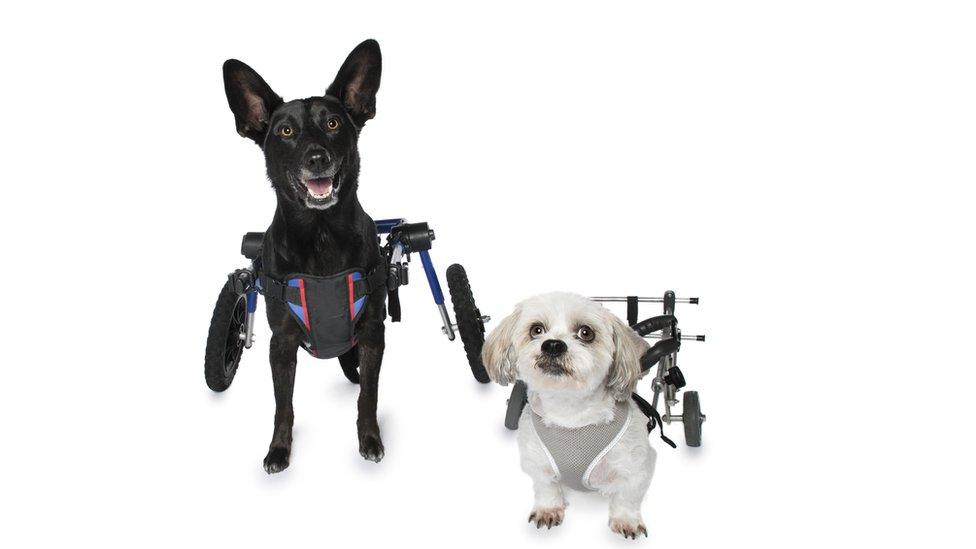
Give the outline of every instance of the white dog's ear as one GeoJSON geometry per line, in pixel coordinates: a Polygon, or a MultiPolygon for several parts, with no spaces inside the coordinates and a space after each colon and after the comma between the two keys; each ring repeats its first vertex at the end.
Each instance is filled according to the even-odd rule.
{"type": "Polygon", "coordinates": [[[517,357],[513,340],[514,336],[514,331],[521,313],[521,305],[517,305],[514,311],[504,319],[500,323],[488,336],[484,344],[482,352],[482,360],[490,379],[504,386],[514,381],[517,377],[517,357]]]}
{"type": "Polygon", "coordinates": [[[607,385],[614,397],[618,401],[630,398],[642,373],[640,363],[640,359],[649,348],[649,344],[617,316],[607,311],[608,324],[612,327],[614,347],[613,359],[608,376],[607,385]]]}

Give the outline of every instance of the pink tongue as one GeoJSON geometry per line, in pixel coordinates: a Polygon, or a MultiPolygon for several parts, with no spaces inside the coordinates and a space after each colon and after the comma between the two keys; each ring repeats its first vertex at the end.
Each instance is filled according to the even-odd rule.
{"type": "Polygon", "coordinates": [[[332,178],[321,178],[319,179],[313,179],[307,180],[306,185],[312,194],[321,196],[330,193],[332,188],[332,178]]]}

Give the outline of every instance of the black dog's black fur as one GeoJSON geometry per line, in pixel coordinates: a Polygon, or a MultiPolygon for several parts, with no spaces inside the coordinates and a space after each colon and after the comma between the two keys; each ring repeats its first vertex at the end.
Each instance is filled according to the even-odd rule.
{"type": "MultiPolygon", "coordinates": [[[[358,267],[368,272],[382,263],[375,224],[362,208],[356,195],[360,160],[357,147],[359,131],[375,113],[375,96],[380,82],[381,58],[378,42],[368,39],[351,52],[324,96],[284,102],[253,69],[238,60],[228,60],[223,67],[226,94],[240,134],[255,141],[264,151],[268,176],[277,195],[277,207],[271,224],[264,237],[262,259],[264,273],[279,280],[292,273],[328,275],[358,267]],[[324,198],[313,193],[307,182],[331,180],[333,192],[324,198]]],[[[376,416],[378,381],[384,349],[385,291],[375,291],[369,295],[365,311],[355,327],[358,345],[339,359],[348,378],[360,381],[357,428],[361,456],[377,462],[385,455],[376,416]]],[[[269,347],[276,405],[273,436],[263,465],[269,474],[289,467],[294,415],[292,401],[298,350],[305,334],[280,301],[270,299],[266,300],[267,316],[273,333],[269,347]]]]}

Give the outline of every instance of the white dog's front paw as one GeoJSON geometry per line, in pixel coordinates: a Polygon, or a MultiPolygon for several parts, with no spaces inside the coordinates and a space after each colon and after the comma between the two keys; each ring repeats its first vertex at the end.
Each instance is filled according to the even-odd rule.
{"type": "Polygon", "coordinates": [[[639,516],[633,518],[611,517],[609,521],[609,527],[614,532],[623,535],[625,538],[636,539],[639,534],[643,534],[647,538],[647,531],[645,526],[639,516]]]}
{"type": "Polygon", "coordinates": [[[562,523],[565,511],[565,507],[550,507],[546,508],[535,508],[531,513],[528,520],[529,523],[535,522],[537,529],[544,525],[549,529],[562,523]]]}

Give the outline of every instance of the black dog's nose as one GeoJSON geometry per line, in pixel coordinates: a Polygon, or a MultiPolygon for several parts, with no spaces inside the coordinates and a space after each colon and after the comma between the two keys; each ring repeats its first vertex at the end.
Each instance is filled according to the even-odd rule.
{"type": "Polygon", "coordinates": [[[331,158],[328,152],[323,150],[316,150],[307,155],[305,164],[306,164],[305,168],[314,173],[318,173],[326,171],[331,166],[331,158]]]}
{"type": "Polygon", "coordinates": [[[550,339],[543,342],[541,346],[542,351],[547,355],[554,357],[557,357],[563,354],[567,351],[567,346],[564,341],[556,339],[550,339]]]}

